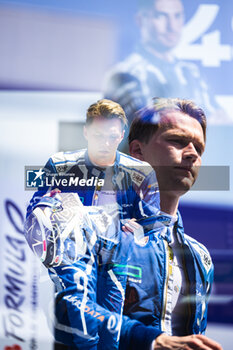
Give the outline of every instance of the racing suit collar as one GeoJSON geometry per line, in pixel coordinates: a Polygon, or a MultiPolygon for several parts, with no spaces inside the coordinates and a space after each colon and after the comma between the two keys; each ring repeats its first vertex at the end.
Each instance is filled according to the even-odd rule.
{"type": "Polygon", "coordinates": [[[162,65],[166,66],[170,66],[172,67],[177,61],[177,59],[175,57],[173,62],[166,61],[154,55],[149,51],[142,45],[138,45],[140,46],[137,46],[136,51],[139,55],[146,59],[149,63],[152,63],[153,67],[156,63],[157,62],[160,66],[162,65]]]}
{"type": "Polygon", "coordinates": [[[161,211],[159,215],[158,214],[158,219],[157,223],[161,224],[162,225],[162,229],[159,235],[169,243],[171,243],[172,239],[172,234],[174,227],[174,226],[177,221],[177,216],[172,216],[168,214],[161,211]]]}
{"type": "Polygon", "coordinates": [[[172,232],[177,221],[177,216],[172,216],[166,213],[160,211],[158,215],[147,217],[142,218],[144,219],[138,220],[138,223],[144,227],[144,233],[147,235],[153,234],[156,238],[161,237],[167,241],[169,243],[171,243],[172,237],[172,232]]]}
{"type": "Polygon", "coordinates": [[[160,231],[160,236],[164,239],[169,243],[171,243],[172,239],[172,233],[175,228],[177,235],[178,242],[181,243],[179,244],[185,243],[184,232],[183,224],[181,216],[178,210],[176,216],[172,216],[168,214],[161,211],[157,218],[155,223],[154,225],[154,229],[156,230],[160,228],[161,232],[160,231]],[[161,229],[162,225],[163,226],[162,231],[161,229]]]}
{"type": "Polygon", "coordinates": [[[177,237],[180,244],[185,243],[184,230],[182,218],[180,213],[178,209],[177,214],[178,221],[177,219],[176,225],[177,237]]]}

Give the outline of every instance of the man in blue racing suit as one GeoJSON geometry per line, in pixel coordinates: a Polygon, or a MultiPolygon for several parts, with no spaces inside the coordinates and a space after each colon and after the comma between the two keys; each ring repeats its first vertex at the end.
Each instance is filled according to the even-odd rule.
{"type": "Polygon", "coordinates": [[[54,319],[55,338],[57,342],[56,347],[64,349],[118,349],[118,345],[120,332],[125,291],[126,277],[125,271],[132,243],[132,237],[128,236],[122,231],[117,232],[114,223],[114,219],[99,207],[84,207],[76,193],[63,193],[55,193],[52,198],[47,195],[40,200],[26,220],[25,229],[25,235],[30,247],[48,269],[49,275],[56,288],[56,303],[54,319]],[[48,198],[52,199],[48,203],[48,198]]]}
{"type": "Polygon", "coordinates": [[[154,171],[149,164],[117,151],[117,149],[124,136],[124,130],[127,124],[127,120],[124,112],[119,104],[109,100],[104,99],[98,101],[90,106],[87,111],[84,131],[84,135],[87,140],[87,149],[70,152],[60,152],[53,155],[48,161],[44,168],[44,186],[40,188],[33,197],[28,208],[27,213],[29,214],[44,194],[54,188],[58,188],[62,191],[69,192],[77,192],[82,202],[86,206],[96,206],[103,207],[111,216],[115,217],[115,223],[119,229],[120,220],[131,218],[139,219],[145,216],[153,215],[157,212],[159,205],[159,197],[158,186],[154,171]]]}
{"type": "MultiPolygon", "coordinates": [[[[174,54],[174,50],[179,43],[184,28],[185,14],[183,0],[139,0],[139,10],[137,14],[137,24],[139,28],[139,41],[136,50],[123,60],[115,65],[107,74],[104,85],[104,97],[108,98],[121,104],[125,111],[130,125],[134,117],[135,112],[146,105],[154,96],[163,97],[180,97],[193,100],[207,112],[209,122],[218,123],[222,120],[228,120],[227,114],[218,103],[215,97],[196,64],[186,60],[177,59],[174,54]]],[[[127,142],[123,141],[121,145],[121,149],[127,149],[127,142]]]]}
{"type": "Polygon", "coordinates": [[[159,205],[159,197],[154,170],[146,163],[123,154],[117,151],[117,147],[123,138],[126,119],[123,109],[116,103],[108,100],[101,100],[88,107],[84,134],[88,143],[87,149],[74,152],[60,152],[51,157],[44,168],[44,180],[45,186],[37,191],[33,197],[28,208],[26,224],[26,237],[32,249],[48,269],[51,278],[56,286],[55,333],[56,340],[69,346],[82,349],[97,349],[112,349],[117,348],[118,344],[126,277],[124,271],[130,251],[131,237],[125,235],[122,231],[122,227],[127,219],[134,218],[138,219],[157,214],[159,205]],[[73,193],[78,193],[79,197],[75,197],[73,193]],[[56,186],[59,190],[53,190],[56,186]]]}
{"type": "Polygon", "coordinates": [[[153,104],[139,111],[131,126],[129,137],[130,154],[141,160],[145,160],[151,164],[156,171],[160,192],[160,199],[161,213],[155,218],[145,218],[138,222],[127,223],[126,227],[135,234],[135,240],[132,245],[132,252],[129,257],[128,268],[125,272],[128,276],[124,314],[121,332],[120,350],[182,349],[222,349],[220,345],[203,335],[205,331],[207,322],[207,305],[213,279],[213,266],[211,258],[206,248],[194,239],[185,234],[181,217],[178,210],[179,199],[185,193],[190,190],[196,179],[201,165],[201,158],[204,151],[206,138],[206,118],[204,112],[190,100],[155,98],[153,104]],[[144,234],[137,241],[135,232],[142,231],[144,226],[144,234]]]}

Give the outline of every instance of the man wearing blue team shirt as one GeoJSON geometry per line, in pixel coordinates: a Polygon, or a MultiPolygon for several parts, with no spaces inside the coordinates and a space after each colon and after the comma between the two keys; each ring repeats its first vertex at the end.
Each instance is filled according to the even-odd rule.
{"type": "Polygon", "coordinates": [[[221,350],[221,346],[203,335],[207,324],[207,312],[208,300],[213,279],[213,264],[208,251],[203,245],[184,233],[183,223],[178,208],[180,197],[190,190],[197,178],[199,169],[201,165],[201,158],[205,148],[206,134],[206,118],[203,110],[191,101],[187,100],[163,98],[155,98],[152,104],[144,108],[138,112],[131,126],[129,137],[130,155],[147,162],[155,169],[159,185],[161,213],[154,219],[150,218],[142,220],[138,223],[126,224],[127,229],[135,233],[144,227],[145,236],[133,243],[133,248],[128,261],[129,266],[124,315],[121,333],[120,349],[135,350],[186,349],[221,350]]]}
{"type": "Polygon", "coordinates": [[[91,349],[118,349],[118,344],[124,298],[124,293],[126,276],[125,271],[130,250],[131,238],[122,232],[122,227],[127,220],[134,218],[138,220],[157,214],[159,206],[159,196],[155,174],[150,164],[135,159],[116,150],[124,136],[124,129],[127,123],[124,111],[118,103],[104,99],[92,104],[87,111],[84,133],[88,144],[87,149],[71,152],[59,152],[52,156],[48,161],[44,169],[51,180],[54,175],[54,184],[61,184],[58,189],[50,188],[44,188],[35,193],[28,208],[26,224],[26,237],[32,249],[48,269],[50,276],[56,287],[55,330],[55,337],[58,342],[70,348],[91,349]],[[72,186],[65,186],[70,183],[72,177],[72,186]]]}

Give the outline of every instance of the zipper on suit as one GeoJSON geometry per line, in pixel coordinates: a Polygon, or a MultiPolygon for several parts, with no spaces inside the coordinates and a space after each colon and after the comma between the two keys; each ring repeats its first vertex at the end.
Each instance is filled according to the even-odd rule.
{"type": "Polygon", "coordinates": [[[163,291],[163,297],[162,312],[161,323],[161,327],[162,331],[165,331],[165,318],[167,302],[167,297],[168,283],[170,274],[169,267],[169,256],[168,245],[167,241],[163,240],[164,249],[166,257],[165,275],[163,291]]]}
{"type": "MultiPolygon", "coordinates": [[[[187,287],[188,293],[189,296],[190,294],[190,282],[187,271],[185,260],[185,247],[183,243],[182,242],[181,246],[183,254],[182,255],[182,263],[184,268],[184,272],[186,280],[187,287]]],[[[187,334],[190,334],[190,327],[191,313],[192,315],[191,308],[190,300],[187,305],[188,315],[188,320],[186,324],[186,330],[187,334]]]]}

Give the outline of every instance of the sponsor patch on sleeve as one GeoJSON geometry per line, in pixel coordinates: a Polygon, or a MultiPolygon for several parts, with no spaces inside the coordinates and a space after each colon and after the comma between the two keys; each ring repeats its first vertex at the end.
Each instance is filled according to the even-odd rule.
{"type": "Polygon", "coordinates": [[[144,175],[137,173],[139,172],[133,171],[132,174],[132,180],[135,184],[139,186],[141,185],[145,178],[145,176],[142,176],[144,175]]]}
{"type": "Polygon", "coordinates": [[[201,247],[196,244],[195,245],[195,249],[199,254],[204,267],[207,273],[209,272],[212,265],[212,260],[208,252],[206,251],[201,247]]]}

